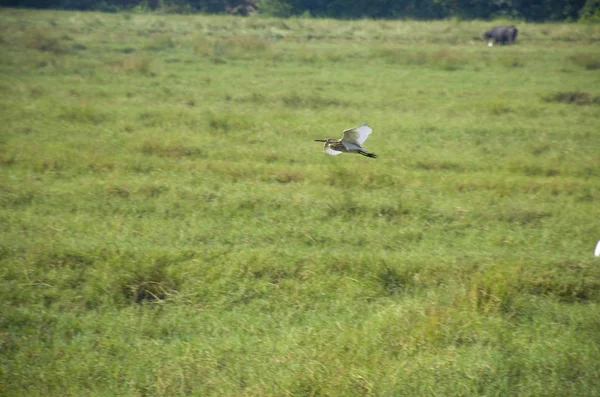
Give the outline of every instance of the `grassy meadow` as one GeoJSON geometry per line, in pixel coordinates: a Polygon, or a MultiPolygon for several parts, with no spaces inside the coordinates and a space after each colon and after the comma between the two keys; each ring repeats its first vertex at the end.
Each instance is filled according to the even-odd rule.
{"type": "Polygon", "coordinates": [[[600,259],[592,255],[600,230],[600,25],[519,23],[517,45],[489,47],[478,37],[494,23],[479,21],[351,21],[89,13],[0,9],[0,396],[600,396],[600,259]],[[316,139],[341,136],[342,130],[367,121],[375,130],[364,146],[378,156],[377,160],[354,155],[326,156],[316,139]]]}

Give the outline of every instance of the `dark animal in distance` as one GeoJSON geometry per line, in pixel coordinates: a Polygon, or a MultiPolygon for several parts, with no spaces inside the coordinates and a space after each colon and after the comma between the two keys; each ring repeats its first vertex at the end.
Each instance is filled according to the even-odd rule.
{"type": "Polygon", "coordinates": [[[515,41],[518,33],[518,29],[513,25],[509,26],[497,26],[492,28],[491,30],[484,33],[484,39],[493,39],[495,44],[513,44],[515,41]]]}

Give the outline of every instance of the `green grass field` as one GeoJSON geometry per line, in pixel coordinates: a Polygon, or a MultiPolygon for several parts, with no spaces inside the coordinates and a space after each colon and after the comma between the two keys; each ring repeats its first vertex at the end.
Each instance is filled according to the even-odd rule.
{"type": "Polygon", "coordinates": [[[1,10],[0,18],[0,395],[22,396],[600,396],[600,259],[592,255],[600,234],[600,24],[521,24],[517,45],[489,47],[478,38],[493,22],[349,21],[1,10]],[[380,156],[375,160],[356,155],[326,156],[315,139],[341,136],[342,130],[367,121],[375,130],[364,146],[380,156]]]}

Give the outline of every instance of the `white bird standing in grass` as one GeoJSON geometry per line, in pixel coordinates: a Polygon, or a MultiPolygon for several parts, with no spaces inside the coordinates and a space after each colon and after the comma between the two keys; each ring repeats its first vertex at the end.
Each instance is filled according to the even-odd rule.
{"type": "Polygon", "coordinates": [[[361,146],[372,132],[372,128],[366,124],[364,124],[358,127],[349,129],[343,131],[343,136],[340,140],[332,138],[314,140],[320,142],[325,142],[324,147],[324,153],[335,156],[341,153],[355,153],[363,155],[367,157],[374,158],[378,157],[374,153],[370,153],[361,146]]]}

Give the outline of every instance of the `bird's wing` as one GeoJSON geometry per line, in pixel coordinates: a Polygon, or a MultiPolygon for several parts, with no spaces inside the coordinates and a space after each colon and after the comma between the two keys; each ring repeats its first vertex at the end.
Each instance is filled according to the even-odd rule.
{"type": "Polygon", "coordinates": [[[342,143],[346,150],[351,152],[355,151],[359,151],[364,150],[361,146],[356,143],[343,140],[342,143]]]}
{"type": "Polygon", "coordinates": [[[342,153],[343,152],[332,149],[329,147],[328,147],[324,149],[324,153],[329,154],[329,155],[334,156],[338,155],[342,153]]]}
{"type": "Polygon", "coordinates": [[[346,141],[352,143],[358,144],[360,147],[364,143],[372,131],[372,128],[366,124],[360,126],[355,128],[345,130],[343,133],[342,141],[346,141]]]}

